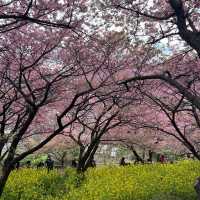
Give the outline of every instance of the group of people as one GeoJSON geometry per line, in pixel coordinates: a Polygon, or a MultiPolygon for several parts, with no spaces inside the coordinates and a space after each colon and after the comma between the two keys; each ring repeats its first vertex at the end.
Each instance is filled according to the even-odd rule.
{"type": "Polygon", "coordinates": [[[49,154],[45,162],[46,163],[40,162],[37,164],[37,169],[41,168],[42,167],[46,166],[46,167],[49,173],[50,170],[53,170],[54,166],[54,161],[52,160],[50,155],[49,154]]]}
{"type": "MultiPolygon", "coordinates": [[[[45,162],[39,162],[37,165],[37,169],[44,167],[46,167],[48,171],[53,170],[54,166],[54,162],[49,154],[45,162]]],[[[122,166],[130,165],[130,163],[128,163],[125,161],[125,157],[122,157],[120,160],[119,165],[122,166]]],[[[73,159],[71,163],[71,165],[73,168],[77,168],[78,167],[78,163],[76,159],[73,159]]],[[[166,161],[166,159],[164,155],[162,155],[164,154],[160,155],[158,161],[161,163],[165,163],[166,161]]],[[[92,159],[92,161],[90,163],[90,167],[96,167],[96,163],[94,159],[92,159]]],[[[26,167],[31,167],[31,161],[27,161],[26,163],[26,167]]],[[[15,166],[15,169],[19,169],[20,165],[20,164],[18,161],[15,166]]]]}
{"type": "MultiPolygon", "coordinates": [[[[161,164],[166,163],[166,158],[162,153],[160,156],[159,154],[158,162],[163,163],[161,164]]],[[[130,163],[128,163],[125,161],[125,157],[122,157],[120,160],[119,165],[122,166],[130,165],[130,163]]],[[[136,162],[135,161],[135,163],[136,163],[136,162]]]]}
{"type": "MultiPolygon", "coordinates": [[[[40,162],[36,165],[37,169],[45,167],[47,168],[48,172],[51,170],[53,170],[54,166],[54,162],[51,157],[49,154],[45,162],[40,162]]],[[[76,168],[78,167],[78,161],[75,159],[73,159],[71,163],[71,167],[76,168]]],[[[94,159],[92,159],[89,165],[91,165],[88,167],[96,167],[96,163],[94,159]]],[[[26,162],[25,165],[28,168],[32,167],[31,166],[31,162],[30,160],[26,162]]],[[[13,169],[18,169],[20,168],[20,164],[18,161],[13,169]]]]}
{"type": "MultiPolygon", "coordinates": [[[[37,169],[41,168],[42,167],[46,167],[49,173],[50,170],[53,170],[54,166],[54,161],[52,160],[50,155],[49,154],[45,162],[39,162],[36,167],[37,167],[37,169]]],[[[29,168],[31,167],[31,162],[30,160],[26,162],[25,165],[28,169],[29,168]]],[[[20,167],[20,162],[17,162],[14,168],[18,170],[20,167]]]]}

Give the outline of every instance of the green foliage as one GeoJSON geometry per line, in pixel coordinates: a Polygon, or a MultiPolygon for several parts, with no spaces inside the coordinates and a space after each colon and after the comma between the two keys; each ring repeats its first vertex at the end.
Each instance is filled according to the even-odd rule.
{"type": "Polygon", "coordinates": [[[85,200],[189,200],[196,200],[196,195],[193,186],[195,179],[199,176],[200,164],[198,161],[191,161],[187,160],[174,164],[152,164],[128,166],[124,167],[114,166],[103,166],[95,169],[93,168],[89,169],[85,174],[77,174],[75,170],[70,168],[65,171],[64,175],[55,170],[48,174],[45,170],[22,169],[17,172],[16,171],[12,172],[5,189],[2,199],[5,200],[45,200],[78,200],[76,199],[85,200]]]}
{"type": "Polygon", "coordinates": [[[120,146],[119,145],[117,152],[117,157],[120,158],[129,154],[130,154],[130,150],[127,149],[127,148],[120,146]]]}
{"type": "Polygon", "coordinates": [[[30,155],[25,158],[25,159],[20,162],[22,166],[23,165],[27,165],[26,164],[27,161],[31,161],[31,165],[37,166],[36,165],[40,162],[44,162],[47,158],[47,154],[42,154],[38,155],[30,155]]]}
{"type": "Polygon", "coordinates": [[[78,158],[79,154],[79,147],[75,147],[75,148],[68,149],[68,154],[72,155],[71,156],[71,158],[78,158]]]}
{"type": "Polygon", "coordinates": [[[45,162],[47,158],[47,155],[45,154],[43,155],[39,155],[33,158],[35,159],[32,160],[32,164],[35,165],[36,165],[41,162],[45,162]]]}

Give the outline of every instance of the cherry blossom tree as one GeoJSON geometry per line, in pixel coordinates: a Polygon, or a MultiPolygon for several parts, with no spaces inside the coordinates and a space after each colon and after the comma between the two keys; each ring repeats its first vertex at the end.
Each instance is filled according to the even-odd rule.
{"type": "Polygon", "coordinates": [[[0,32],[2,33],[25,26],[29,24],[37,25],[45,27],[53,27],[58,28],[69,29],[75,31],[75,27],[79,26],[82,19],[77,17],[80,13],[84,13],[84,10],[86,10],[85,0],[81,1],[76,1],[72,0],[72,1],[65,0],[61,1],[27,0],[10,0],[8,1],[2,1],[0,5],[0,17],[1,21],[0,32]]]}
{"type": "Polygon", "coordinates": [[[152,90],[142,91],[146,97],[145,101],[149,108],[153,111],[151,115],[153,119],[148,119],[144,114],[143,118],[147,120],[145,120],[139,125],[145,129],[149,128],[155,131],[168,136],[175,139],[179,142],[191,153],[199,160],[199,137],[198,133],[199,125],[199,116],[198,109],[184,98],[184,96],[177,93],[177,91],[163,85],[160,87],[155,88],[152,90]]]}
{"type": "Polygon", "coordinates": [[[11,0],[0,3],[0,18],[1,22],[0,29],[1,36],[0,49],[0,143],[0,160],[3,165],[0,181],[0,196],[8,177],[15,164],[30,154],[40,149],[55,137],[62,134],[70,136],[80,147],[80,153],[78,169],[84,172],[90,164],[101,140],[109,132],[114,128],[120,126],[128,121],[133,126],[144,127],[150,124],[158,129],[156,124],[171,122],[181,141],[194,153],[189,143],[193,145],[184,135],[184,127],[179,128],[176,124],[177,120],[183,122],[192,120],[199,127],[199,120],[200,98],[198,90],[199,86],[199,58],[200,53],[199,38],[199,14],[197,1],[172,0],[166,1],[146,1],[142,0],[136,1],[117,1],[119,0],[97,2],[68,0],[58,1],[30,0],[11,0]],[[37,136],[41,139],[36,145],[19,154],[15,154],[20,143],[26,142],[32,136],[37,136]],[[99,23],[92,24],[93,18],[92,10],[102,13],[99,23]],[[187,114],[186,120],[179,115],[180,111],[187,114]],[[115,31],[106,29],[113,26],[115,31]],[[159,116],[163,121],[155,120],[159,116]],[[136,110],[131,110],[130,104],[136,110]],[[185,103],[190,105],[189,110],[185,103]],[[106,27],[101,26],[102,22],[106,27]],[[180,110],[184,105],[184,110],[180,110]],[[129,112],[124,111],[129,108],[129,112]]]}
{"type": "Polygon", "coordinates": [[[55,137],[68,131],[68,127],[78,119],[85,108],[84,105],[91,101],[95,98],[104,94],[100,89],[113,81],[112,77],[117,71],[119,67],[114,68],[115,65],[109,60],[109,56],[112,52],[109,46],[104,45],[104,41],[94,40],[90,40],[85,37],[81,37],[72,31],[67,29],[62,29],[44,28],[31,24],[27,24],[16,29],[7,31],[2,35],[1,45],[2,49],[0,57],[1,66],[0,71],[0,78],[1,82],[0,91],[0,124],[1,128],[0,147],[0,160],[2,163],[2,171],[0,179],[0,194],[2,194],[5,184],[9,175],[15,164],[30,154],[40,149],[55,137]],[[31,137],[36,136],[40,138],[39,142],[27,150],[17,155],[16,152],[21,143],[25,143],[31,137]]]}
{"type": "MultiPolygon", "coordinates": [[[[119,1],[105,2],[101,5],[105,8],[109,4],[112,11],[117,14],[112,16],[107,13],[104,15],[110,17],[114,22],[116,16],[123,20],[126,24],[128,38],[135,43],[137,37],[149,46],[153,46],[161,50],[165,57],[156,57],[149,61],[148,65],[140,69],[139,73],[133,74],[132,78],[119,82],[127,88],[134,87],[136,81],[140,85],[142,89],[152,87],[155,91],[159,87],[160,91],[165,91],[163,92],[150,94],[146,93],[145,95],[153,101],[152,104],[159,106],[161,114],[164,111],[164,115],[159,116],[163,123],[168,126],[175,128],[172,132],[167,132],[176,137],[179,135],[177,139],[183,144],[198,158],[199,158],[197,151],[198,136],[188,136],[188,134],[192,135],[194,129],[198,129],[198,124],[200,104],[199,89],[199,51],[199,10],[199,3],[196,1],[171,0],[167,1],[119,1]],[[170,93],[170,91],[174,91],[174,96],[170,93]],[[172,102],[167,101],[168,97],[172,102]],[[186,104],[187,108],[183,108],[186,104]]],[[[154,121],[149,120],[149,127],[152,126],[158,127],[159,121],[155,126],[155,118],[154,121]]],[[[156,113],[159,112],[155,108],[151,110],[156,113]]],[[[150,108],[152,106],[148,104],[150,108]]]]}
{"type": "Polygon", "coordinates": [[[126,125],[129,121],[129,119],[124,117],[122,113],[127,106],[132,104],[137,101],[136,97],[124,100],[124,97],[120,96],[123,91],[119,90],[114,90],[114,84],[102,89],[106,90],[103,95],[95,94],[95,98],[88,104],[84,104],[85,108],[81,115],[77,117],[77,122],[73,123],[71,129],[67,135],[79,146],[80,150],[77,169],[79,171],[85,171],[88,167],[92,166],[92,161],[101,141],[105,141],[108,138],[110,138],[110,133],[113,129],[121,127],[126,125]]]}
{"type": "Polygon", "coordinates": [[[137,33],[138,34],[134,34],[139,37],[149,45],[156,45],[167,44],[163,50],[165,54],[167,50],[169,55],[168,59],[170,55],[177,55],[177,64],[179,61],[180,55],[189,57],[193,59],[194,64],[196,60],[196,64],[190,66],[190,70],[181,70],[185,67],[179,68],[176,72],[170,68],[161,67],[163,64],[163,62],[159,61],[159,67],[152,73],[148,73],[147,69],[146,73],[140,73],[139,76],[135,77],[124,82],[125,83],[138,80],[157,79],[166,82],[171,86],[174,87],[199,109],[200,101],[198,93],[193,94],[192,87],[188,88],[187,85],[183,84],[180,80],[180,78],[190,79],[191,82],[198,79],[198,75],[196,72],[196,67],[200,68],[199,67],[198,59],[199,53],[199,36],[198,32],[199,14],[198,9],[199,3],[196,1],[171,0],[167,1],[163,1],[161,6],[160,1],[153,1],[155,2],[147,1],[119,1],[113,1],[112,4],[117,10],[121,10],[126,17],[127,15],[127,23],[130,30],[133,28],[131,25],[132,20],[135,24],[138,20],[137,33]],[[141,35],[141,31],[144,33],[141,35]],[[195,53],[196,50],[197,56],[195,53]]]}

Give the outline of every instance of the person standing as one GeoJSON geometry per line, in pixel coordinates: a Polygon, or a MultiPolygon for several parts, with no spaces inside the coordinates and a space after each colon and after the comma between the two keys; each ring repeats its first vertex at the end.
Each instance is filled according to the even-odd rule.
{"type": "Polygon", "coordinates": [[[160,163],[163,163],[161,164],[165,163],[165,157],[162,153],[162,155],[160,155],[160,160],[159,158],[160,163]]]}
{"type": "Polygon", "coordinates": [[[128,164],[125,162],[125,157],[122,157],[119,164],[120,166],[124,166],[128,164]]]}
{"type": "Polygon", "coordinates": [[[48,171],[48,173],[51,169],[52,171],[54,166],[54,161],[52,160],[50,155],[49,154],[45,163],[48,171]]]}

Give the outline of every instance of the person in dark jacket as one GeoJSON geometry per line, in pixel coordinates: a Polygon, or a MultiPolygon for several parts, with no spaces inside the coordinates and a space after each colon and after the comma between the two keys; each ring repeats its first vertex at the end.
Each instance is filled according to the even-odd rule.
{"type": "Polygon", "coordinates": [[[48,171],[48,173],[51,169],[52,171],[54,166],[54,161],[52,160],[50,155],[49,154],[45,163],[48,171]]]}
{"type": "Polygon", "coordinates": [[[125,162],[125,157],[122,157],[119,164],[120,166],[124,166],[128,164],[125,162]]]}
{"type": "Polygon", "coordinates": [[[44,167],[44,163],[43,162],[39,162],[37,165],[37,169],[44,167]]]}
{"type": "Polygon", "coordinates": [[[77,162],[74,158],[71,163],[71,165],[73,168],[77,168],[77,162]]]}

